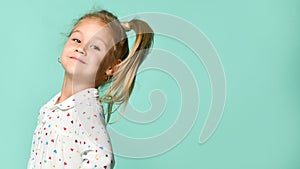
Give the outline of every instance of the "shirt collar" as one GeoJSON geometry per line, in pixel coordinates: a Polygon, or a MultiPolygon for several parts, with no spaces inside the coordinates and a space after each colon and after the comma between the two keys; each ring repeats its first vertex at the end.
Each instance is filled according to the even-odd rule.
{"type": "Polygon", "coordinates": [[[83,90],[82,90],[76,93],[69,97],[61,103],[55,104],[57,100],[61,95],[61,91],[54,96],[48,103],[47,107],[51,110],[57,109],[58,108],[62,110],[66,110],[72,108],[77,104],[79,104],[83,102],[81,101],[92,98],[97,98],[98,96],[98,90],[95,88],[88,88],[83,90]]]}

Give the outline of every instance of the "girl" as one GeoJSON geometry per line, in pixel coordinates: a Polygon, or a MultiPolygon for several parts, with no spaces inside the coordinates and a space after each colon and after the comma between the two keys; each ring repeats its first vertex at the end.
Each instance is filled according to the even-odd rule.
{"type": "Polygon", "coordinates": [[[148,54],[153,42],[153,32],[149,25],[143,21],[134,19],[129,22],[120,22],[116,16],[105,10],[95,12],[86,14],[77,21],[69,35],[59,60],[65,70],[62,90],[40,109],[38,120],[38,124],[34,133],[30,158],[28,162],[28,169],[46,169],[50,168],[63,169],[90,169],[95,168],[100,169],[106,169],[113,168],[115,163],[110,139],[106,131],[106,126],[109,122],[110,116],[113,113],[112,108],[114,104],[126,106],[134,85],[137,70],[139,66],[148,54]],[[135,43],[129,52],[128,42],[126,31],[134,30],[136,33],[135,43]],[[100,97],[97,89],[105,86],[109,89],[100,97]],[[107,104],[107,111],[105,114],[102,103],[107,104]]]}

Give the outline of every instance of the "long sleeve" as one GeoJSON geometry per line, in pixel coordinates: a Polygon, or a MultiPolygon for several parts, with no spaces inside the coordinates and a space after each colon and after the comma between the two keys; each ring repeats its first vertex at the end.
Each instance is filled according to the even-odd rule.
{"type": "Polygon", "coordinates": [[[111,145],[109,136],[107,133],[104,123],[104,119],[102,115],[102,108],[99,102],[95,99],[89,100],[89,104],[78,109],[78,134],[81,135],[82,140],[77,140],[80,145],[79,149],[82,162],[81,168],[84,169],[113,169],[114,165],[114,158],[111,145]]]}

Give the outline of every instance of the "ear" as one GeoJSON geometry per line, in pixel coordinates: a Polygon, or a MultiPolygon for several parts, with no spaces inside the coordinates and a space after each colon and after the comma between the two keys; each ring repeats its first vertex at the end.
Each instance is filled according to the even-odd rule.
{"type": "Polygon", "coordinates": [[[108,76],[112,76],[117,70],[118,65],[123,61],[121,59],[117,59],[116,63],[114,65],[109,67],[106,71],[106,73],[108,76]]]}

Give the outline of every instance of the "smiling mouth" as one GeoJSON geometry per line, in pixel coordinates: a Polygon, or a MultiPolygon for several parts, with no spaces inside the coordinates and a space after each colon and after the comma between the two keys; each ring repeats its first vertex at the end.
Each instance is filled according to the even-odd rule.
{"type": "Polygon", "coordinates": [[[70,58],[78,61],[84,64],[87,64],[85,62],[80,59],[76,57],[70,57],[70,58]]]}

